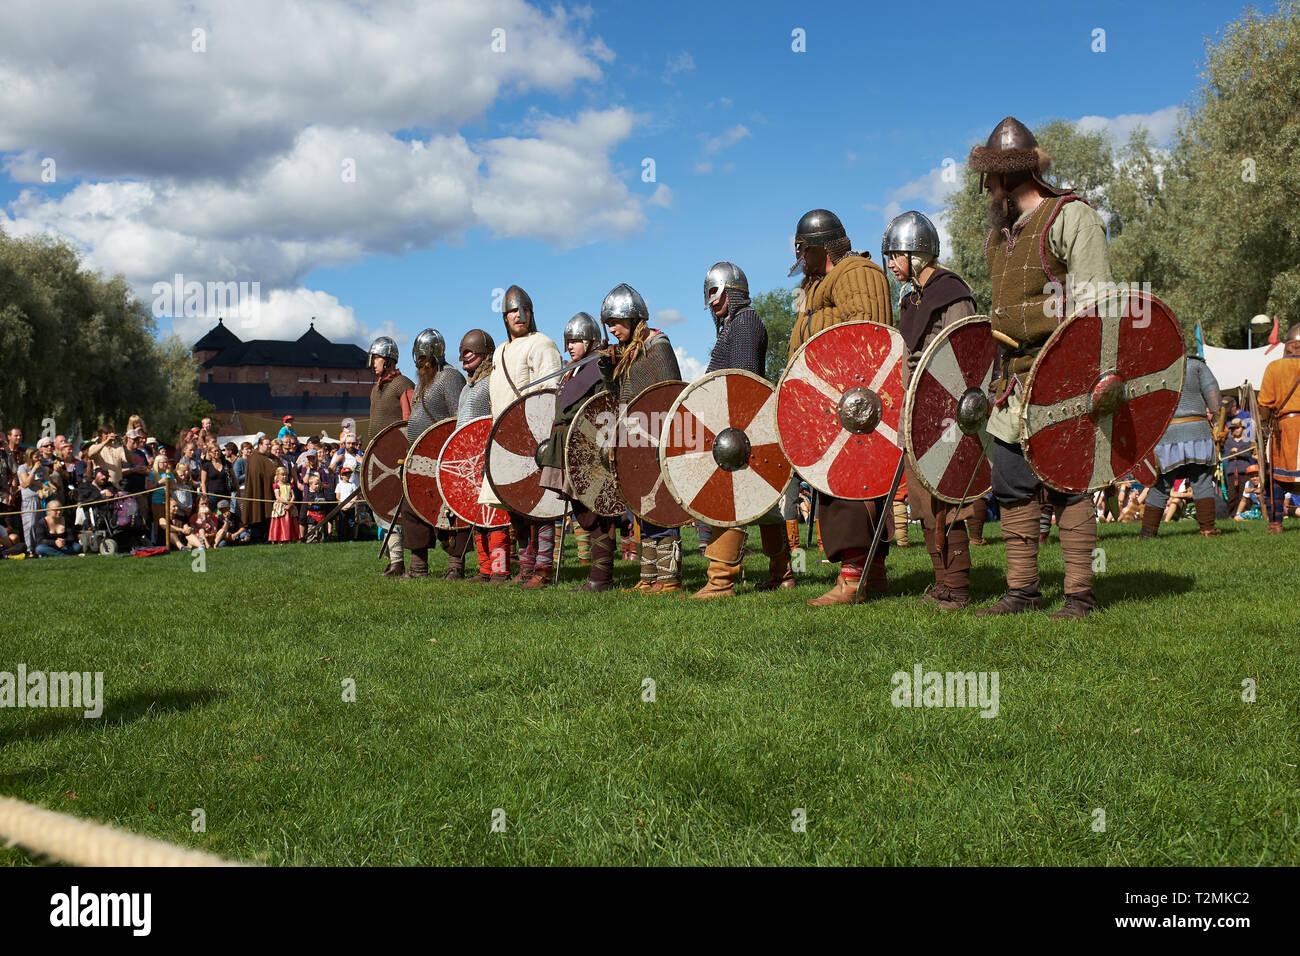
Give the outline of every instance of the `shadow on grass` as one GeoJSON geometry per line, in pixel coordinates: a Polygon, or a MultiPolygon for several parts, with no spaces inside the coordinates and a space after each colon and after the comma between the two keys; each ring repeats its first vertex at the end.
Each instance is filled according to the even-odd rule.
{"type": "Polygon", "coordinates": [[[67,733],[100,729],[108,727],[117,728],[150,716],[168,713],[177,713],[205,706],[218,700],[225,695],[212,688],[200,688],[135,693],[119,700],[106,699],[103,715],[97,719],[85,718],[83,710],[71,709],[47,710],[38,718],[21,727],[0,730],[0,747],[19,742],[45,740],[67,733]]]}
{"type": "MultiPolygon", "coordinates": [[[[1145,571],[1129,573],[1099,573],[1096,578],[1096,585],[1101,597],[1107,600],[1147,599],[1190,592],[1196,587],[1196,580],[1193,576],[1159,571],[1145,571]]],[[[995,567],[975,567],[971,573],[971,595],[978,601],[981,596],[996,596],[1006,591],[1005,570],[995,567]]],[[[890,577],[890,594],[902,596],[914,595],[919,597],[934,580],[932,571],[914,571],[896,578],[890,577]]],[[[1062,576],[1057,573],[1044,576],[1041,585],[1045,594],[1056,594],[1060,592],[1063,582],[1062,576]]]]}

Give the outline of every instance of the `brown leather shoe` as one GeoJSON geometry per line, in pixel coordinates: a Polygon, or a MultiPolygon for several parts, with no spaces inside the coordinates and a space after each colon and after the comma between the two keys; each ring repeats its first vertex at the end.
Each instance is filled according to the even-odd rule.
{"type": "Polygon", "coordinates": [[[730,585],[718,585],[713,582],[709,582],[699,590],[691,595],[692,599],[706,600],[710,599],[728,597],[734,597],[735,594],[734,587],[730,585]]]}
{"type": "Polygon", "coordinates": [[[975,611],[976,616],[999,616],[1041,610],[1043,605],[1042,599],[1040,594],[1022,589],[1012,589],[1005,594],[992,606],[975,611]]]}
{"type": "Polygon", "coordinates": [[[1279,534],[1283,532],[1283,527],[1282,522],[1269,522],[1266,529],[1266,533],[1270,533],[1279,534]]]}
{"type": "Polygon", "coordinates": [[[644,595],[652,592],[656,582],[652,579],[647,579],[643,578],[638,580],[637,584],[632,587],[620,589],[624,593],[635,593],[644,595]]]}
{"type": "Polygon", "coordinates": [[[531,576],[526,580],[522,582],[522,587],[526,589],[537,589],[547,587],[551,582],[551,572],[549,568],[538,570],[535,569],[531,576]]]}
{"type": "Polygon", "coordinates": [[[835,585],[827,592],[819,597],[808,601],[809,606],[819,607],[836,605],[861,603],[866,598],[857,596],[857,582],[848,579],[842,574],[837,577],[835,585]]]}
{"type": "Polygon", "coordinates": [[[784,579],[770,579],[755,585],[754,590],[757,592],[764,592],[782,589],[789,589],[797,586],[797,581],[792,578],[786,578],[784,579]]]}
{"type": "Polygon", "coordinates": [[[493,577],[489,574],[481,571],[473,577],[469,579],[470,583],[489,583],[493,577]]]}
{"type": "Polygon", "coordinates": [[[656,595],[665,594],[683,593],[683,588],[681,582],[676,580],[669,581],[655,581],[651,587],[648,593],[656,595]]]}
{"type": "Polygon", "coordinates": [[[404,580],[425,579],[429,578],[428,570],[420,571],[413,567],[402,574],[397,576],[397,580],[404,580]]]}
{"type": "Polygon", "coordinates": [[[1086,617],[1094,610],[1096,605],[1094,593],[1091,588],[1084,591],[1066,595],[1066,599],[1062,608],[1049,617],[1053,620],[1078,619],[1086,617]]]}
{"type": "Polygon", "coordinates": [[[405,572],[405,566],[403,562],[392,562],[382,573],[383,576],[396,577],[403,575],[405,572]]]}
{"type": "Polygon", "coordinates": [[[942,610],[959,610],[968,607],[970,603],[969,588],[952,588],[944,584],[932,586],[923,597],[922,602],[942,610]]]}
{"type": "Polygon", "coordinates": [[[1223,533],[1221,529],[1215,528],[1210,529],[1203,529],[1199,531],[1199,534],[1206,537],[1217,536],[1223,533]]]}
{"type": "Polygon", "coordinates": [[[582,584],[569,589],[569,593],[592,593],[609,591],[613,587],[612,582],[594,582],[589,579],[582,584]]]}
{"type": "Polygon", "coordinates": [[[511,576],[505,573],[495,573],[490,576],[489,582],[492,584],[505,584],[511,581],[511,576]]]}

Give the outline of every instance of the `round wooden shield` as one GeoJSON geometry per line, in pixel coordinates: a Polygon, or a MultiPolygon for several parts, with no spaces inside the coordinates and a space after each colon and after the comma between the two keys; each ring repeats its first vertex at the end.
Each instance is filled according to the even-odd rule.
{"type": "Polygon", "coordinates": [[[736,527],[750,524],[768,512],[780,499],[791,476],[790,464],[779,445],[776,423],[776,392],[770,383],[751,372],[733,369],[711,372],[684,388],[670,408],[659,449],[660,463],[669,492],[688,514],[714,527],[736,527]]]}
{"type": "Polygon", "coordinates": [[[456,427],[456,418],[447,418],[436,423],[424,431],[410,446],[403,471],[403,483],[408,504],[415,513],[429,525],[436,525],[444,507],[444,501],[437,485],[437,475],[438,461],[443,447],[456,427]]]}
{"type": "Polygon", "coordinates": [[[1131,477],[1143,486],[1148,487],[1154,486],[1159,477],[1161,470],[1157,456],[1152,453],[1145,457],[1132,468],[1131,477]]]}
{"type": "Polygon", "coordinates": [[[903,442],[911,472],[932,496],[953,504],[983,496],[991,488],[991,465],[984,450],[991,443],[985,427],[991,407],[989,396],[998,349],[988,316],[971,316],[943,329],[922,352],[911,378],[902,414],[903,442]]]}
{"type": "Polygon", "coordinates": [[[394,520],[403,494],[402,465],[408,450],[406,431],[408,421],[404,420],[389,425],[374,436],[367,446],[361,463],[360,489],[367,504],[378,520],[386,526],[394,520]]]}
{"type": "Polygon", "coordinates": [[[541,467],[537,460],[538,446],[549,439],[554,419],[557,389],[545,389],[526,394],[512,402],[497,419],[492,428],[488,442],[486,471],[489,483],[498,500],[511,512],[540,520],[555,519],[564,514],[567,505],[555,491],[541,487],[541,467]]]}
{"type": "Polygon", "coordinates": [[[566,474],[575,499],[596,514],[605,517],[622,516],[627,506],[620,491],[613,463],[613,451],[619,429],[619,404],[617,394],[610,392],[602,392],[586,400],[578,409],[567,431],[565,453],[566,474]]]}
{"type": "Polygon", "coordinates": [[[1037,356],[1026,381],[1020,425],[1021,442],[1027,463],[1044,483],[1065,493],[1091,492],[1132,471],[1153,449],[1168,426],[1179,401],[1185,372],[1185,354],[1181,329],[1170,308],[1148,293],[1126,293],[1083,306],[1054,332],[1037,356]]]}
{"type": "Polygon", "coordinates": [[[833,326],[814,335],[796,353],[777,388],[776,420],[782,450],[801,477],[819,491],[840,499],[865,500],[888,494],[903,451],[899,432],[904,400],[903,367],[907,352],[902,336],[891,327],[871,322],[849,322],[833,326]]]}
{"type": "Polygon", "coordinates": [[[438,488],[448,508],[459,518],[470,524],[483,528],[500,527],[510,523],[507,511],[479,504],[487,442],[492,426],[492,417],[485,416],[474,419],[452,432],[443,448],[438,465],[438,488]]]}
{"type": "Polygon", "coordinates": [[[614,464],[619,487],[631,510],[641,519],[665,528],[679,527],[692,522],[692,516],[682,508],[667,490],[659,458],[659,448],[664,426],[674,401],[686,387],[686,383],[674,380],[654,384],[640,393],[626,408],[614,453],[614,464]]]}

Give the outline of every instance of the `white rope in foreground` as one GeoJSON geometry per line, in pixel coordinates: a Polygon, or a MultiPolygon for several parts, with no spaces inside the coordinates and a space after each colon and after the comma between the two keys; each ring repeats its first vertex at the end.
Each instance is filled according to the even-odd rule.
{"type": "Polygon", "coordinates": [[[183,848],[35,806],[13,798],[0,796],[0,840],[7,846],[19,846],[31,853],[64,861],[80,866],[121,867],[240,866],[210,854],[183,848]]]}

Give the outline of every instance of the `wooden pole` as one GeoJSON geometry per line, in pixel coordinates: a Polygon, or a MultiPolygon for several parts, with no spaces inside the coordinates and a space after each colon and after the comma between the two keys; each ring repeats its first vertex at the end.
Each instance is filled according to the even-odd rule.
{"type": "Polygon", "coordinates": [[[172,498],[172,480],[169,474],[164,479],[165,500],[164,501],[164,513],[163,517],[165,537],[165,548],[168,553],[171,549],[170,506],[172,498]]]}

